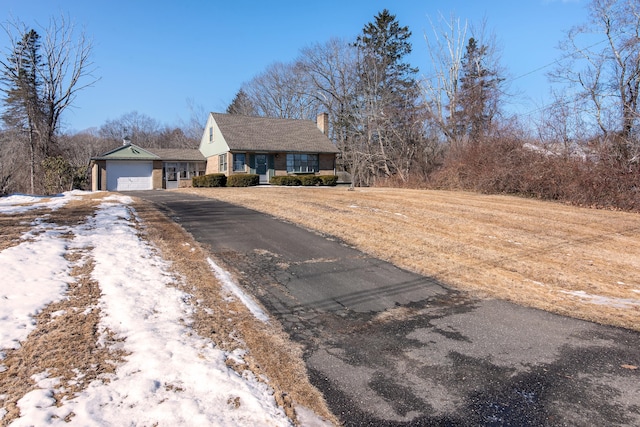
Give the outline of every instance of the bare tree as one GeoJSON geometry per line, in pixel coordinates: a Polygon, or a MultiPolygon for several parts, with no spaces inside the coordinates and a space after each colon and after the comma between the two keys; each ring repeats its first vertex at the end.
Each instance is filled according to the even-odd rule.
{"type": "Polygon", "coordinates": [[[639,99],[640,93],[640,4],[635,0],[592,0],[588,7],[590,18],[588,23],[572,28],[569,32],[567,38],[560,46],[566,53],[558,68],[550,74],[554,80],[564,82],[577,89],[582,98],[588,101],[591,106],[591,116],[599,128],[604,139],[612,141],[621,160],[631,159],[640,155],[640,144],[638,136],[640,121],[639,99]],[[604,35],[604,40],[593,43],[593,34],[604,35]]]}
{"type": "Polygon", "coordinates": [[[99,128],[99,135],[104,138],[110,141],[115,145],[122,142],[124,138],[127,138],[133,143],[143,147],[153,147],[158,145],[158,136],[160,133],[161,126],[156,120],[146,115],[135,111],[123,114],[120,118],[108,120],[99,128]]]}
{"type": "Polygon", "coordinates": [[[355,153],[355,130],[353,121],[355,93],[358,79],[357,72],[357,52],[354,46],[346,40],[334,38],[325,43],[308,46],[302,50],[299,65],[307,77],[308,86],[306,95],[312,98],[320,111],[328,113],[330,122],[329,131],[329,136],[341,150],[342,154],[339,160],[343,169],[350,171],[356,170],[359,158],[355,153]]]}
{"type": "Polygon", "coordinates": [[[97,129],[93,128],[74,134],[62,134],[58,137],[61,153],[73,167],[84,167],[88,166],[88,158],[102,154],[114,148],[113,142],[101,137],[97,129]]]}
{"type": "MultiPolygon", "coordinates": [[[[98,135],[110,144],[112,149],[123,142],[126,137],[132,143],[144,148],[194,148],[198,145],[202,132],[202,125],[197,123],[195,117],[192,121],[186,128],[186,131],[179,127],[163,126],[156,120],[144,114],[135,111],[124,114],[116,119],[108,120],[99,128],[98,135]]],[[[202,113],[199,118],[202,119],[202,113]]]]}
{"type": "Polygon", "coordinates": [[[24,150],[21,132],[15,129],[0,131],[0,195],[8,194],[12,192],[25,191],[26,186],[22,183],[29,182],[30,174],[29,168],[25,168],[23,154],[24,150]]]}
{"type": "Polygon", "coordinates": [[[44,38],[18,20],[1,25],[8,36],[9,44],[4,60],[0,61],[0,67],[3,78],[5,113],[3,117],[4,123],[16,129],[20,128],[29,132],[30,160],[30,191],[35,193],[36,187],[34,180],[37,169],[47,157],[59,154],[56,139],[59,134],[62,114],[72,105],[79,91],[95,83],[97,79],[93,75],[94,69],[91,60],[92,45],[83,32],[77,33],[73,24],[65,18],[51,19],[48,27],[42,29],[44,38]]]}
{"type": "Polygon", "coordinates": [[[262,73],[243,85],[242,90],[246,94],[255,108],[257,115],[269,117],[299,119],[314,119],[317,110],[312,99],[306,96],[308,82],[298,63],[283,63],[279,62],[271,65],[262,73]]]}
{"type": "Polygon", "coordinates": [[[192,98],[187,99],[187,104],[190,114],[189,121],[180,123],[186,137],[190,140],[199,141],[203,132],[205,124],[204,122],[208,116],[209,112],[203,105],[196,104],[192,98]]]}
{"type": "Polygon", "coordinates": [[[431,21],[431,34],[425,34],[425,39],[431,62],[432,68],[422,82],[430,119],[441,131],[447,143],[452,144],[459,142],[459,137],[453,124],[456,107],[459,103],[460,91],[459,83],[462,69],[462,60],[465,50],[465,44],[467,40],[468,24],[453,15],[447,20],[440,14],[437,24],[431,21]]]}
{"type": "Polygon", "coordinates": [[[201,138],[201,134],[196,138],[188,135],[182,128],[178,127],[165,126],[158,135],[157,139],[156,148],[197,148],[201,138]]]}
{"type": "Polygon", "coordinates": [[[346,139],[347,128],[346,123],[352,107],[353,97],[357,85],[356,64],[357,59],[355,47],[345,40],[334,38],[323,44],[315,44],[302,49],[298,65],[306,77],[309,84],[306,90],[306,95],[314,100],[317,106],[330,115],[332,135],[338,143],[346,139]]]}
{"type": "Polygon", "coordinates": [[[576,155],[585,154],[581,147],[589,138],[589,124],[584,120],[583,109],[580,103],[563,93],[553,92],[554,101],[550,105],[540,110],[540,117],[537,121],[536,126],[537,138],[546,149],[556,154],[568,157],[576,155]]]}
{"type": "Polygon", "coordinates": [[[60,18],[52,18],[49,25],[46,29],[43,45],[43,58],[44,66],[41,72],[43,84],[42,100],[44,113],[47,146],[45,150],[45,155],[49,155],[56,136],[60,130],[61,116],[74,102],[79,91],[91,86],[99,80],[93,75],[95,68],[91,58],[93,49],[93,44],[83,31],[76,33],[75,25],[62,15],[60,18]]]}

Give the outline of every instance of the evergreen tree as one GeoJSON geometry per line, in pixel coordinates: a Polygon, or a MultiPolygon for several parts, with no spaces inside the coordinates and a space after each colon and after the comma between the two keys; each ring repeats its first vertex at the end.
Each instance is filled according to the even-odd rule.
{"type": "Polygon", "coordinates": [[[257,115],[256,109],[251,100],[247,94],[242,88],[236,94],[232,102],[227,108],[226,113],[231,114],[253,116],[257,115]]]}
{"type": "Polygon", "coordinates": [[[360,132],[359,155],[367,159],[366,171],[363,184],[369,184],[379,176],[387,177],[399,173],[404,174],[408,169],[416,140],[421,137],[422,121],[420,117],[419,89],[415,79],[418,70],[405,62],[406,56],[411,53],[412,47],[409,40],[411,33],[407,26],[401,26],[394,15],[386,9],[376,15],[373,22],[367,24],[363,29],[355,44],[359,54],[359,79],[354,109],[360,132]]]}
{"type": "Polygon", "coordinates": [[[499,85],[504,79],[498,77],[497,72],[489,68],[487,64],[488,46],[479,44],[475,38],[471,37],[468,42],[461,66],[461,72],[459,94],[457,105],[452,106],[455,132],[460,136],[468,136],[471,142],[476,142],[488,133],[492,121],[497,112],[497,106],[499,98],[499,85]]]}
{"type": "Polygon", "coordinates": [[[411,52],[412,48],[409,40],[411,33],[407,26],[401,27],[395,17],[385,9],[376,16],[374,23],[369,23],[364,27],[361,35],[357,38],[356,45],[360,54],[360,81],[359,90],[365,101],[375,109],[383,111],[370,111],[375,114],[379,112],[390,113],[392,111],[385,111],[405,104],[406,97],[411,97],[412,91],[415,86],[415,76],[418,70],[402,60],[411,52]]]}
{"type": "Polygon", "coordinates": [[[1,118],[7,127],[27,129],[36,127],[38,113],[41,112],[40,93],[41,82],[38,76],[38,68],[41,64],[39,36],[34,30],[30,30],[18,41],[3,70],[2,80],[5,85],[5,109],[1,118]]]}
{"type": "Polygon", "coordinates": [[[40,45],[40,37],[35,30],[29,30],[23,34],[22,38],[15,43],[13,50],[7,59],[6,63],[2,62],[2,82],[4,86],[5,98],[4,97],[5,109],[1,117],[5,125],[16,130],[25,135],[28,141],[30,158],[30,189],[33,194],[35,188],[34,176],[42,153],[40,141],[41,137],[41,126],[43,118],[43,111],[41,99],[41,89],[42,83],[37,72],[42,65],[41,57],[39,53],[40,45]]]}

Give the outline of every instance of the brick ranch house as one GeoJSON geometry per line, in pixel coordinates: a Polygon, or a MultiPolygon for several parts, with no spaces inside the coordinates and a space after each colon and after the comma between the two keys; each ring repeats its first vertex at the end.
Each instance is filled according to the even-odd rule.
{"type": "Polygon", "coordinates": [[[258,174],[262,183],[268,183],[272,176],[298,174],[335,175],[336,171],[336,156],[339,151],[327,136],[328,128],[328,114],[319,114],[316,123],[305,120],[282,119],[210,113],[198,149],[146,149],[129,143],[96,157],[91,158],[91,174],[92,190],[125,191],[136,190],[167,189],[191,186],[191,179],[195,176],[213,173],[236,174],[258,174]]]}

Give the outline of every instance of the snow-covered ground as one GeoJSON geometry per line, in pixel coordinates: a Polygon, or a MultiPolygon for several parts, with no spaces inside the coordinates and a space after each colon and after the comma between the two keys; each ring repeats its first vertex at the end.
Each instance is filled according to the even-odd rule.
{"type": "MultiPolygon", "coordinates": [[[[115,373],[94,381],[82,392],[56,406],[52,397],[61,382],[44,371],[33,378],[40,388],[27,393],[18,403],[21,415],[10,426],[73,425],[91,426],[118,425],[182,425],[277,426],[292,425],[291,421],[276,404],[271,389],[248,372],[241,375],[225,365],[226,358],[241,358],[243,354],[229,354],[219,349],[209,340],[199,336],[190,328],[192,309],[191,296],[169,285],[179,280],[171,275],[168,265],[139,234],[134,227],[135,211],[126,195],[105,197],[94,216],[88,217],[85,224],[68,227],[35,220],[21,243],[0,252],[0,271],[3,277],[0,283],[0,374],[4,370],[2,350],[18,348],[35,326],[34,316],[51,302],[64,299],[68,284],[74,279],[69,275],[74,264],[63,257],[67,250],[85,249],[95,261],[93,276],[99,283],[102,294],[99,305],[102,330],[109,330],[126,339],[120,344],[128,354],[115,373]],[[71,423],[63,421],[72,412],[71,423]]],[[[0,216],[42,207],[58,208],[83,193],[71,192],[49,200],[27,196],[11,196],[0,199],[0,216]]],[[[256,316],[265,320],[266,316],[229,280],[224,287],[247,301],[256,316]]],[[[318,425],[322,423],[308,412],[297,408],[303,424],[318,425]]],[[[212,263],[213,271],[222,282],[229,276],[212,263]]],[[[0,407],[0,421],[7,411],[0,407]]]]}

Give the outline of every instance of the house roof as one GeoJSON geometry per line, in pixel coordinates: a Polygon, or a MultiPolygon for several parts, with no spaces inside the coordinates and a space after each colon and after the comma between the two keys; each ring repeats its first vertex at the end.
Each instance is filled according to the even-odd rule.
{"type": "Polygon", "coordinates": [[[150,149],[153,153],[157,155],[164,161],[204,161],[206,160],[202,153],[197,149],[150,149]]]}
{"type": "Polygon", "coordinates": [[[315,122],[306,120],[271,118],[215,113],[211,113],[227,144],[231,151],[297,152],[312,153],[338,153],[339,151],[327,136],[317,127],[315,122]]]}
{"type": "Polygon", "coordinates": [[[198,149],[145,149],[133,144],[126,144],[101,155],[92,158],[92,160],[152,160],[175,161],[205,161],[206,159],[198,149]]]}
{"type": "Polygon", "coordinates": [[[130,143],[116,148],[108,152],[96,157],[93,157],[92,160],[161,160],[158,156],[150,151],[130,143]]]}

